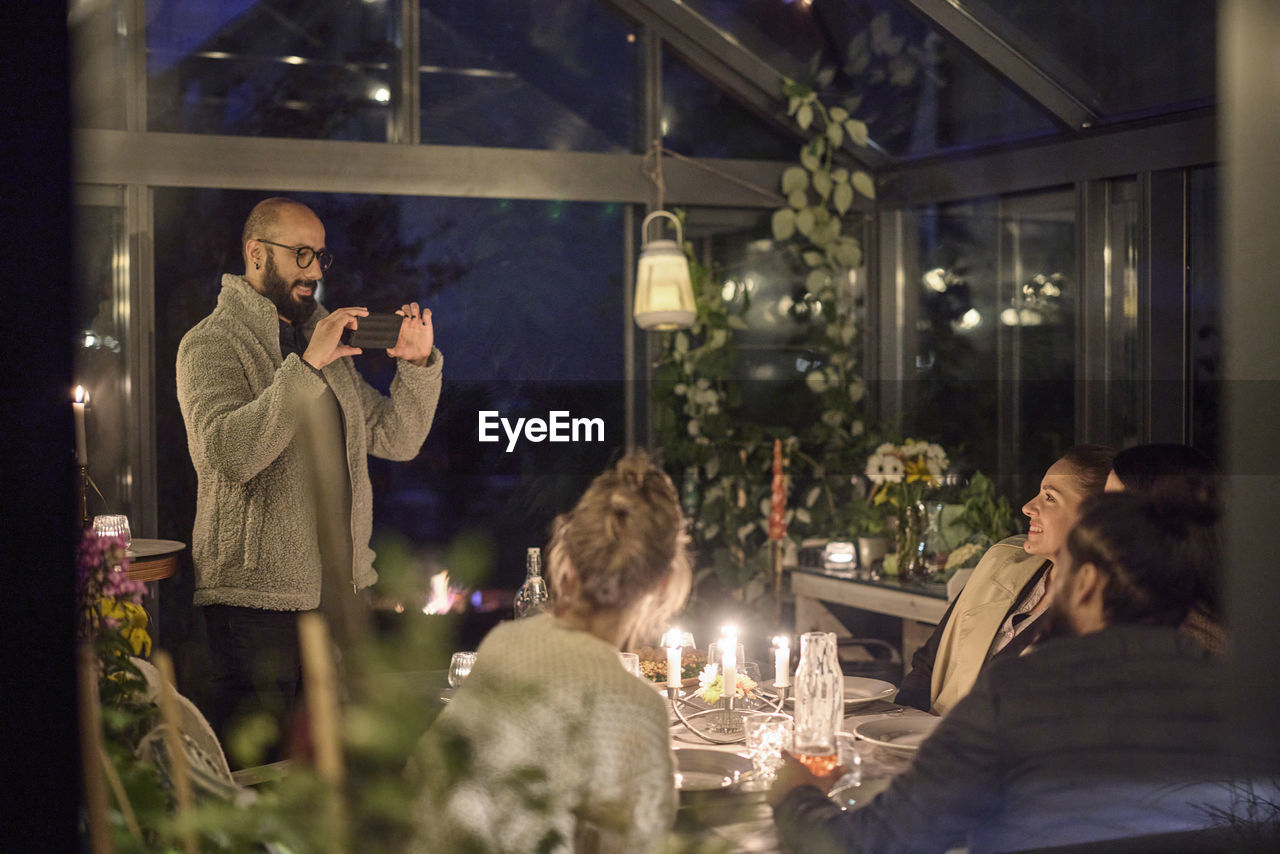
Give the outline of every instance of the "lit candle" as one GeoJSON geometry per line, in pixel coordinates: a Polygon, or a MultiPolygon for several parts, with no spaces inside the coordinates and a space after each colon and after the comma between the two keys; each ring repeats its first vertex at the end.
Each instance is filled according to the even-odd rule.
{"type": "Polygon", "coordinates": [[[774,686],[780,688],[789,686],[789,639],[785,636],[778,636],[774,638],[775,654],[775,675],[774,686]]]}
{"type": "Polygon", "coordinates": [[[682,632],[677,629],[670,629],[667,634],[667,686],[672,687],[679,687],[682,681],[681,676],[682,670],[681,663],[682,657],[681,646],[682,632]]]}
{"type": "Polygon", "coordinates": [[[721,645],[722,657],[722,669],[724,677],[724,696],[732,698],[736,696],[736,668],[737,658],[736,654],[737,642],[736,627],[726,626],[722,631],[721,645]]]}
{"type": "Polygon", "coordinates": [[[87,395],[82,386],[77,385],[73,405],[75,420],[76,442],[76,455],[77,463],[81,466],[87,466],[87,447],[85,431],[85,405],[87,401],[87,395]]]}

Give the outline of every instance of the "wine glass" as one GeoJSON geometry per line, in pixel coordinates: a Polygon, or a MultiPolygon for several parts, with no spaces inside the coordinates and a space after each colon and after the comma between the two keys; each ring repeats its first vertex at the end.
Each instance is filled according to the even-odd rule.
{"type": "Polygon", "coordinates": [[[628,652],[619,652],[618,655],[623,667],[630,673],[637,677],[642,677],[638,653],[628,652]]]}
{"type": "Polygon", "coordinates": [[[469,676],[476,659],[476,653],[471,651],[452,653],[448,674],[449,686],[455,689],[469,676]]]}
{"type": "Polygon", "coordinates": [[[794,749],[794,722],[788,715],[760,713],[746,716],[743,722],[746,746],[752,761],[757,783],[763,788],[772,782],[783,762],[781,751],[794,749]]]}
{"type": "Polygon", "coordinates": [[[118,536],[122,538],[126,549],[131,546],[131,534],[128,517],[122,514],[105,514],[94,516],[92,523],[92,529],[98,537],[118,536]]]}

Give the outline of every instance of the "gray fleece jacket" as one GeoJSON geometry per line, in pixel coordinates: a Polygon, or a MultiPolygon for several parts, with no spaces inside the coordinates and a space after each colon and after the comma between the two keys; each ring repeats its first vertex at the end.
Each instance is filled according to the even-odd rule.
{"type": "MultiPolygon", "coordinates": [[[[367,454],[402,461],[416,457],[429,431],[442,385],[442,354],[434,349],[424,368],[399,360],[388,398],[362,380],[351,358],[340,358],[323,368],[323,378],[294,353],[282,360],[277,312],[272,302],[258,292],[240,275],[224,274],[216,309],[183,337],[177,356],[177,392],[199,485],[192,549],[196,573],[195,605],[223,604],[271,610],[310,610],[320,605],[322,578],[311,465],[300,424],[329,386],[342,414],[350,490],[351,581],[357,590],[376,582],[371,548],[372,491],[367,468],[367,454]]],[[[308,325],[308,334],[327,311],[318,305],[308,325]]]]}

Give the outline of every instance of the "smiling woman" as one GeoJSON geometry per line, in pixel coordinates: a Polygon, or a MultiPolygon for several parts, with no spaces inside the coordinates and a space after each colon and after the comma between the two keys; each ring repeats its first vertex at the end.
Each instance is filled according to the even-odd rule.
{"type": "Polygon", "coordinates": [[[1067,534],[1078,517],[1080,505],[1085,497],[1101,493],[1111,466],[1112,450],[1103,446],[1079,445],[1069,448],[1045,473],[1038,492],[1022,509],[1030,521],[1030,533],[1008,538],[991,547],[980,561],[969,581],[948,609],[927,643],[916,652],[895,702],[943,715],[969,692],[981,669],[997,656],[1018,655],[1037,637],[1037,620],[1049,606],[1049,578],[1056,555],[1064,548],[1067,534]]]}

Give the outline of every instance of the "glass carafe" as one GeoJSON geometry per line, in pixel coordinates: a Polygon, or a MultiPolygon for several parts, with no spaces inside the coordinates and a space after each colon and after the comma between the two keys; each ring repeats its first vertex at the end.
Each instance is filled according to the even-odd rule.
{"type": "Polygon", "coordinates": [[[837,641],[834,632],[809,632],[801,635],[800,660],[794,679],[795,703],[795,752],[798,759],[819,775],[830,772],[838,763],[836,736],[843,718],[843,676],[838,659],[837,641]]]}
{"type": "Polygon", "coordinates": [[[533,547],[526,550],[526,578],[516,595],[514,604],[515,618],[522,618],[536,615],[550,609],[550,595],[545,581],[542,575],[541,552],[539,548],[533,547]]]}

